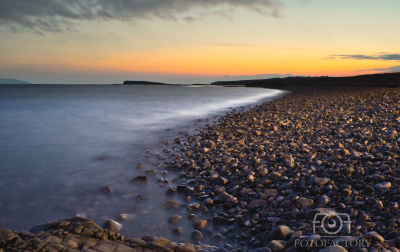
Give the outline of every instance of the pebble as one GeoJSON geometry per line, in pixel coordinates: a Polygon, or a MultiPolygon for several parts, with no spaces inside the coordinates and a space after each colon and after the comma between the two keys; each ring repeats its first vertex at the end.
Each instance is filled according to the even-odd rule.
{"type": "Polygon", "coordinates": [[[175,216],[174,216],[168,219],[168,222],[172,224],[178,224],[182,221],[182,217],[178,215],[177,215],[175,216]]]}
{"type": "Polygon", "coordinates": [[[383,183],[379,183],[375,185],[375,188],[378,189],[387,189],[391,187],[391,183],[389,182],[381,182],[383,183]]]}
{"type": "Polygon", "coordinates": [[[191,239],[195,241],[199,241],[203,240],[203,236],[201,232],[197,230],[194,231],[193,230],[190,236],[191,239]]]}
{"type": "Polygon", "coordinates": [[[180,208],[180,204],[181,205],[179,202],[171,200],[170,200],[165,203],[164,204],[162,207],[162,209],[166,209],[167,210],[172,209],[176,209],[180,208]]]}
{"type": "Polygon", "coordinates": [[[99,193],[106,195],[111,195],[113,194],[112,190],[110,186],[105,186],[107,187],[104,187],[100,189],[99,188],[99,193]]]}
{"type": "Polygon", "coordinates": [[[196,230],[202,230],[206,229],[207,225],[207,220],[205,219],[198,219],[196,222],[195,220],[194,227],[196,230]]]}

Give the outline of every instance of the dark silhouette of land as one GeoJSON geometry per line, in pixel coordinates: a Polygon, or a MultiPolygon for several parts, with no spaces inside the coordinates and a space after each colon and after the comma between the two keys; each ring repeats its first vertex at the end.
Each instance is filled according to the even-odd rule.
{"type": "Polygon", "coordinates": [[[131,81],[127,80],[122,83],[125,85],[172,85],[170,84],[163,83],[157,82],[141,81],[131,81]]]}
{"type": "Polygon", "coordinates": [[[0,79],[0,84],[33,84],[29,82],[28,82],[15,79],[1,78],[0,79]]]}
{"type": "Polygon", "coordinates": [[[373,86],[400,87],[400,71],[395,73],[386,73],[363,75],[347,77],[330,77],[326,76],[316,77],[296,77],[276,78],[260,80],[227,81],[221,81],[212,83],[212,85],[232,86],[236,86],[240,85],[248,87],[259,87],[281,89],[286,89],[291,87],[314,86],[373,86]]]}

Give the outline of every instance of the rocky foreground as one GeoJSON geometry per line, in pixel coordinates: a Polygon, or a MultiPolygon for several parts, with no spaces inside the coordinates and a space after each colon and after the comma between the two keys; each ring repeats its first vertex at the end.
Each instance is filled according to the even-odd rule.
{"type": "Polygon", "coordinates": [[[219,251],[214,247],[203,245],[179,244],[170,241],[166,239],[153,236],[145,236],[141,238],[126,238],[120,234],[114,232],[107,229],[103,229],[91,220],[77,217],[70,219],[65,219],[55,222],[35,226],[28,232],[15,232],[5,229],[0,229],[0,251],[32,251],[49,252],[64,251],[72,252],[76,251],[95,252],[133,252],[137,251],[184,252],[196,252],[219,251]]]}
{"type": "MultiPolygon", "coordinates": [[[[178,178],[171,182],[178,186],[166,190],[166,196],[175,197],[165,202],[163,209],[171,214],[169,231],[177,235],[188,231],[194,245],[174,243],[166,239],[147,236],[137,239],[129,239],[109,230],[101,228],[90,220],[77,218],[36,226],[29,232],[13,232],[4,229],[0,229],[0,251],[159,251],[361,251],[400,251],[400,211],[399,207],[400,193],[399,137],[397,132],[400,128],[400,88],[370,87],[302,87],[272,102],[264,103],[246,111],[235,110],[223,117],[214,125],[207,125],[196,134],[174,139],[181,152],[171,154],[171,161],[166,162],[159,167],[170,173],[176,171],[178,178]],[[183,217],[177,215],[178,210],[185,209],[192,224],[192,230],[182,230],[179,224],[183,217]],[[198,245],[202,243],[216,246],[198,245]]],[[[134,177],[133,184],[156,178],[152,174],[166,174],[160,171],[145,171],[146,176],[134,177]]]]}
{"type": "MultiPolygon", "coordinates": [[[[397,251],[400,246],[400,233],[397,228],[400,223],[399,197],[400,171],[399,158],[400,98],[400,89],[380,87],[357,88],[353,87],[302,87],[279,99],[260,105],[248,111],[235,111],[219,119],[219,123],[213,126],[207,125],[196,135],[188,136],[187,141],[176,138],[176,142],[184,146],[182,155],[175,155],[166,170],[180,171],[177,190],[195,199],[195,203],[184,205],[190,213],[197,209],[202,211],[203,217],[194,222],[192,239],[238,251],[291,251],[295,250],[316,251],[328,247],[326,251],[397,251]],[[206,227],[214,226],[211,239],[205,239],[205,233],[210,234],[206,227]],[[342,246],[329,247],[333,244],[342,246]]],[[[166,206],[183,207],[177,202],[168,201],[166,206]]]]}

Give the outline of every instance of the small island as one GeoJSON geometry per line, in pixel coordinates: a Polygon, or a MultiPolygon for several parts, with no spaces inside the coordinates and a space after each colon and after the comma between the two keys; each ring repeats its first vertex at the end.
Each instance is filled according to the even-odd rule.
{"type": "Polygon", "coordinates": [[[0,84],[31,84],[33,83],[28,82],[15,79],[4,78],[0,78],[0,84]]]}
{"type": "Polygon", "coordinates": [[[127,80],[123,82],[123,85],[169,85],[171,84],[167,84],[158,82],[140,81],[131,81],[127,80]]]}

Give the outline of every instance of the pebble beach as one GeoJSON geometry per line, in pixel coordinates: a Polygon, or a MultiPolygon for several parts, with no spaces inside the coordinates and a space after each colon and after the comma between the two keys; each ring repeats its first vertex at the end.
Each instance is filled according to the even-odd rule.
{"type": "MultiPolygon", "coordinates": [[[[178,236],[183,233],[190,234],[190,242],[178,243],[151,235],[138,238],[127,238],[118,233],[122,220],[110,220],[101,227],[90,220],[79,217],[36,226],[28,232],[15,232],[0,228],[0,251],[235,251],[371,251],[400,251],[400,214],[399,203],[400,167],[399,163],[400,141],[397,130],[400,130],[400,88],[388,87],[334,86],[286,87],[287,92],[281,97],[245,110],[235,109],[228,114],[218,118],[214,124],[206,124],[194,133],[185,133],[175,139],[173,145],[178,151],[168,153],[167,159],[160,159],[158,168],[145,170],[141,176],[132,178],[132,183],[142,183],[148,180],[157,180],[166,185],[164,209],[170,216],[168,220],[170,226],[164,231],[178,236]],[[175,179],[163,182],[162,174],[176,174],[175,179]],[[182,219],[188,220],[192,227],[183,229],[180,225],[182,219]]],[[[103,187],[102,192],[106,194],[112,191],[103,187]]]]}

